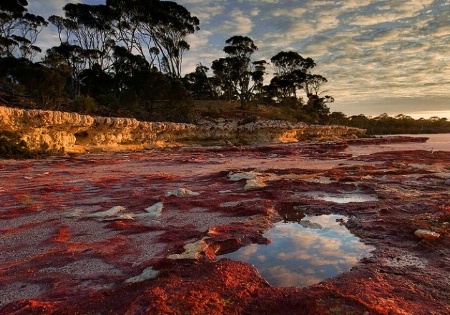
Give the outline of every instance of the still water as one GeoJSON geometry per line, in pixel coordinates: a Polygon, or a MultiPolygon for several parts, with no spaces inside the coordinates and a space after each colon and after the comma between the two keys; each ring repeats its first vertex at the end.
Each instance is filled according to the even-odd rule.
{"type": "Polygon", "coordinates": [[[338,203],[364,202],[374,201],[378,201],[378,198],[376,196],[359,193],[328,193],[317,191],[316,192],[312,192],[300,193],[297,195],[331,202],[338,203]]]}
{"type": "Polygon", "coordinates": [[[263,234],[273,242],[268,245],[253,244],[242,248],[235,252],[218,257],[221,258],[228,258],[253,264],[264,278],[272,285],[286,287],[291,286],[302,287],[312,285],[320,282],[324,279],[336,276],[341,273],[348,271],[363,257],[367,257],[374,248],[363,243],[346,229],[341,223],[347,218],[339,215],[322,215],[318,216],[305,216],[296,222],[286,220],[276,223],[274,227],[263,234]]]}

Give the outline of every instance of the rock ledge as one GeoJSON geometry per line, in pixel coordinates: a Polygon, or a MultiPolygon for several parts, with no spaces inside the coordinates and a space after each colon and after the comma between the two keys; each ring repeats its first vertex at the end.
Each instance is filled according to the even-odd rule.
{"type": "Polygon", "coordinates": [[[63,151],[70,153],[104,150],[114,151],[143,149],[154,147],[185,145],[193,142],[203,144],[222,144],[269,143],[292,142],[311,139],[318,140],[342,138],[351,138],[358,134],[364,134],[365,130],[342,126],[332,126],[310,125],[303,123],[293,123],[282,121],[259,121],[241,125],[236,121],[230,121],[204,122],[197,124],[162,122],[144,122],[131,118],[96,117],[74,113],[57,111],[29,110],[0,106],[0,131],[6,131],[18,133],[31,150],[38,149],[43,145],[47,145],[50,149],[63,151]]]}

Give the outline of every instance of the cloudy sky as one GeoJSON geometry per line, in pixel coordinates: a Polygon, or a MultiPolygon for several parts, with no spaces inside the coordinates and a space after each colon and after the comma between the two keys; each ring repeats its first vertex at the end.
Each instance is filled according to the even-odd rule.
{"type": "MultiPolygon", "coordinates": [[[[318,63],[314,72],[325,76],[329,82],[324,88],[326,93],[335,97],[336,103],[329,105],[333,111],[341,111],[348,115],[361,114],[376,116],[383,113],[394,115],[401,113],[410,115],[415,118],[435,116],[450,118],[450,0],[339,0],[335,1],[319,0],[177,0],[199,19],[201,30],[187,40],[192,45],[184,60],[184,72],[191,72],[199,62],[210,68],[212,60],[222,57],[225,40],[234,35],[243,35],[252,38],[259,49],[254,58],[268,60],[280,51],[296,51],[305,57],[312,57],[318,63]]],[[[61,8],[68,2],[105,3],[101,0],[29,0],[29,11],[47,17],[52,14],[62,14],[61,8]]],[[[47,33],[42,35],[41,48],[52,41],[52,34],[47,33]]]]}

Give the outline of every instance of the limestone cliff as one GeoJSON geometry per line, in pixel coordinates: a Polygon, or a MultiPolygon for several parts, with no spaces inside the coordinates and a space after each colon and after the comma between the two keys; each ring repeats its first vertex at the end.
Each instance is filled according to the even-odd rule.
{"type": "Polygon", "coordinates": [[[364,133],[364,130],[342,126],[328,126],[310,125],[303,123],[292,123],[281,121],[260,121],[241,125],[236,121],[227,121],[205,122],[198,124],[192,124],[161,122],[144,122],[128,118],[95,117],[66,112],[37,110],[27,110],[0,106],[0,131],[8,131],[17,133],[27,144],[30,149],[37,149],[43,144],[47,144],[49,148],[57,150],[62,149],[66,152],[83,152],[102,149],[111,150],[140,149],[158,146],[167,146],[193,142],[206,143],[220,143],[293,142],[306,139],[349,137],[359,134],[364,133]]]}

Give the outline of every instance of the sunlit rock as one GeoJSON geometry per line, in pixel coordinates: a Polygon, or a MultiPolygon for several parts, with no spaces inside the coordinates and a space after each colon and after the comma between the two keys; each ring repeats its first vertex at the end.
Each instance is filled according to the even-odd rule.
{"type": "Polygon", "coordinates": [[[144,209],[145,213],[134,214],[133,216],[136,218],[154,218],[158,217],[162,215],[163,205],[162,201],[144,209]]]}
{"type": "Polygon", "coordinates": [[[184,247],[185,251],[183,253],[179,254],[173,254],[168,256],[167,258],[176,260],[177,259],[197,259],[201,257],[201,252],[207,251],[206,250],[207,246],[208,246],[204,240],[205,239],[202,239],[198,241],[193,243],[186,244],[184,247]]]}
{"type": "Polygon", "coordinates": [[[86,216],[88,218],[102,218],[102,219],[115,216],[120,212],[124,210],[125,210],[125,208],[121,206],[114,206],[108,210],[100,212],[93,213],[86,216]]]}
{"type": "Polygon", "coordinates": [[[105,221],[109,221],[126,220],[134,220],[134,216],[130,214],[120,214],[116,216],[108,216],[103,219],[105,221]]]}
{"type": "Polygon", "coordinates": [[[419,229],[414,232],[414,233],[416,237],[425,239],[430,240],[435,240],[439,238],[440,238],[440,234],[429,230],[423,229],[419,229]]]}
{"type": "Polygon", "coordinates": [[[259,178],[255,178],[257,179],[253,179],[247,180],[245,187],[244,185],[244,190],[252,190],[262,188],[267,186],[266,182],[263,179],[259,178]]]}
{"type": "Polygon", "coordinates": [[[240,172],[236,173],[230,172],[228,175],[229,180],[234,181],[238,181],[246,178],[246,185],[244,186],[244,190],[250,190],[262,188],[267,186],[267,181],[276,180],[282,178],[282,177],[269,173],[264,173],[264,174],[252,171],[247,172],[240,172]]]}
{"type": "Polygon", "coordinates": [[[69,218],[74,218],[81,217],[83,212],[83,210],[79,208],[76,208],[74,209],[65,215],[64,217],[69,218]]]}
{"type": "Polygon", "coordinates": [[[170,191],[166,192],[165,196],[167,197],[170,196],[185,197],[194,196],[198,196],[199,194],[198,192],[194,192],[185,188],[179,188],[179,189],[172,191],[170,191]]]}
{"type": "Polygon", "coordinates": [[[249,172],[243,172],[235,173],[231,172],[228,174],[228,178],[232,181],[238,181],[243,179],[250,180],[255,179],[259,174],[259,173],[251,171],[249,172]]]}
{"type": "Polygon", "coordinates": [[[126,283],[132,283],[141,282],[149,279],[153,279],[157,277],[159,275],[159,271],[157,270],[153,270],[153,267],[151,266],[143,270],[143,272],[139,275],[125,280],[126,283]]]}
{"type": "Polygon", "coordinates": [[[145,208],[146,214],[144,214],[144,215],[152,217],[157,217],[161,216],[163,208],[163,203],[161,202],[159,202],[147,208],[145,208]]]}

